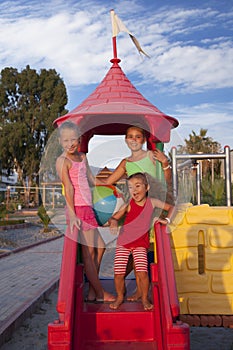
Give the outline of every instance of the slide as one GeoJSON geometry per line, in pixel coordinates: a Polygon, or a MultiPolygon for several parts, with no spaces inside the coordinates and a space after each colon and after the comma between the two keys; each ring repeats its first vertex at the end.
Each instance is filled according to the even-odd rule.
{"type": "MultiPolygon", "coordinates": [[[[58,319],[48,325],[48,350],[89,350],[93,349],[108,350],[167,350],[171,349],[182,350],[190,350],[190,343],[189,326],[179,320],[179,308],[169,236],[165,225],[155,224],[156,239],[155,250],[156,261],[150,264],[151,280],[151,294],[154,307],[151,311],[144,311],[141,302],[124,302],[118,310],[110,310],[108,303],[86,303],[83,297],[85,284],[82,264],[77,263],[78,259],[77,243],[66,236],[64,240],[64,244],[59,289],[57,307],[58,319]]],[[[113,280],[101,280],[107,291],[109,284],[113,285],[113,280]]],[[[127,280],[127,289],[135,281],[127,280]]]]}

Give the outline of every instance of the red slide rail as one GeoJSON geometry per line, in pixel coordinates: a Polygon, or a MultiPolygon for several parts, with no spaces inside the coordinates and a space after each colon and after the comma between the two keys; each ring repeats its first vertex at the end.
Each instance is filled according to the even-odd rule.
{"type": "Polygon", "coordinates": [[[179,350],[190,349],[190,343],[189,328],[187,324],[182,323],[179,319],[180,310],[176,287],[175,277],[169,236],[167,232],[167,227],[157,223],[155,226],[155,231],[157,263],[151,264],[153,294],[158,291],[155,290],[158,289],[159,301],[161,320],[161,331],[162,345],[161,350],[165,350],[174,349],[179,350]]]}
{"type": "Polygon", "coordinates": [[[77,250],[78,245],[76,240],[66,232],[64,239],[63,253],[61,267],[58,297],[57,305],[58,319],[48,325],[48,349],[51,350],[72,350],[72,342],[74,325],[73,325],[75,309],[75,302],[76,282],[77,272],[81,265],[77,265],[77,250]]]}

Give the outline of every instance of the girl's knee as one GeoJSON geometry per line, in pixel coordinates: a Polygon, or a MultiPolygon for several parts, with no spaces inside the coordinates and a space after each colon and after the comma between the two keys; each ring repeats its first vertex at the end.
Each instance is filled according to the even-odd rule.
{"type": "Polygon", "coordinates": [[[143,279],[150,278],[148,276],[148,272],[146,271],[136,271],[136,276],[137,274],[138,278],[143,279]]]}

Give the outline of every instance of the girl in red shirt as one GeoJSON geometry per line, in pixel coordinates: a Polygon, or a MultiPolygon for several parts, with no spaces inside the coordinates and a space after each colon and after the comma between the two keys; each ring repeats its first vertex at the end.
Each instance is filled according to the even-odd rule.
{"type": "Polygon", "coordinates": [[[151,310],[153,306],[148,299],[149,282],[148,271],[147,251],[149,247],[149,231],[154,207],[165,209],[168,213],[165,219],[156,218],[155,221],[164,224],[170,223],[170,219],[173,211],[173,206],[157,199],[148,197],[149,185],[145,174],[141,173],[132,174],[128,179],[128,186],[131,199],[129,203],[122,206],[119,211],[112,216],[109,220],[110,230],[115,233],[117,231],[118,221],[122,216],[126,214],[123,226],[118,237],[114,262],[114,279],[117,296],[116,300],[110,304],[110,309],[118,309],[123,302],[125,289],[125,276],[128,259],[131,252],[134,260],[136,278],[140,292],[141,290],[141,298],[144,310],[151,310]]]}

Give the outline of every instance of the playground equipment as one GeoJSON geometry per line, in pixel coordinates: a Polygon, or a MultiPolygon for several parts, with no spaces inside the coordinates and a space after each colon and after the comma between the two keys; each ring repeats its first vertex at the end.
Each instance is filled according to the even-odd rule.
{"type": "Polygon", "coordinates": [[[198,161],[196,164],[196,173],[197,195],[196,193],[197,200],[197,204],[200,205],[201,203],[201,182],[200,165],[199,161],[206,159],[210,160],[217,159],[224,159],[225,188],[226,196],[226,204],[229,208],[232,204],[231,176],[230,153],[230,147],[225,145],[224,149],[224,153],[214,154],[177,154],[177,151],[175,147],[172,148],[172,163],[173,185],[174,197],[177,197],[178,192],[177,169],[177,161],[179,160],[198,161]]]}
{"type": "MultiPolygon", "coordinates": [[[[156,223],[156,249],[157,261],[151,264],[151,272],[152,298],[154,306],[153,311],[144,311],[140,303],[125,302],[119,310],[111,310],[108,304],[89,304],[84,301],[83,294],[84,283],[82,265],[76,264],[77,258],[77,243],[69,238],[65,237],[57,308],[59,319],[48,325],[48,350],[71,350],[102,349],[107,350],[124,349],[163,350],[169,349],[184,350],[190,348],[189,327],[179,320],[179,304],[177,296],[169,237],[166,231],[166,227],[156,223]]],[[[105,280],[105,286],[114,281],[105,280]]]]}
{"type": "MultiPolygon", "coordinates": [[[[90,349],[113,350],[130,350],[167,350],[171,349],[186,350],[190,349],[189,326],[179,320],[180,311],[176,288],[169,237],[164,226],[156,225],[156,238],[155,251],[156,261],[150,264],[151,276],[151,295],[154,306],[152,311],[144,311],[140,303],[125,302],[118,310],[110,310],[108,303],[92,304],[85,302],[83,295],[84,291],[83,266],[77,263],[78,259],[78,243],[67,236],[64,237],[64,245],[57,306],[58,319],[48,325],[48,350],[86,350],[90,349]]],[[[146,132],[148,149],[163,148],[163,142],[169,142],[171,129],[177,127],[178,121],[174,118],[166,115],[142,96],[127,78],[119,66],[120,60],[117,56],[116,43],[116,37],[113,37],[113,53],[112,66],[103,80],[93,93],[71,112],[55,120],[54,124],[58,127],[67,119],[79,125],[82,132],[80,143],[80,151],[87,153],[89,140],[95,135],[125,135],[127,128],[132,125],[140,125],[146,132]]],[[[106,290],[113,287],[113,279],[101,281],[106,290]]],[[[156,168],[158,176],[162,173],[160,163],[156,168]]]]}

